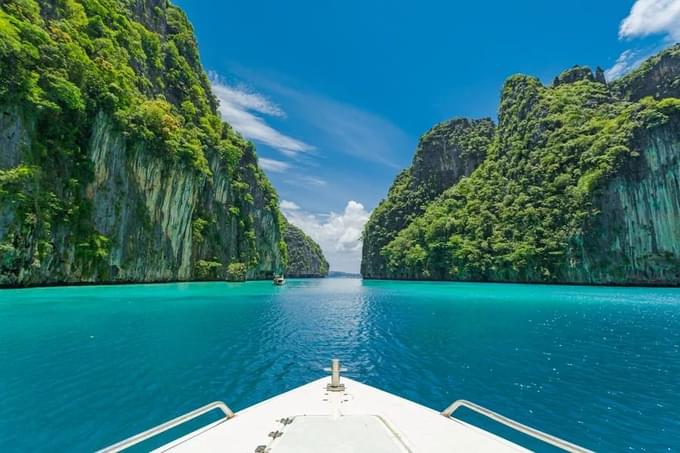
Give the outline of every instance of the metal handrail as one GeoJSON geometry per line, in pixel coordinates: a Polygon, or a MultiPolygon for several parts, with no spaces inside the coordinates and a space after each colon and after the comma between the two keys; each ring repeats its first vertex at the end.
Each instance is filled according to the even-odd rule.
{"type": "Polygon", "coordinates": [[[173,428],[216,409],[220,409],[225,415],[225,419],[231,419],[235,414],[224,402],[216,401],[173,419],[155,427],[124,440],[98,451],[97,453],[112,453],[119,452],[144,441],[173,428]]]}
{"type": "Polygon", "coordinates": [[[592,453],[592,451],[538,430],[523,424],[497,413],[469,401],[465,400],[457,400],[440,414],[448,418],[460,407],[465,407],[513,429],[520,432],[566,451],[576,453],[592,453]]]}

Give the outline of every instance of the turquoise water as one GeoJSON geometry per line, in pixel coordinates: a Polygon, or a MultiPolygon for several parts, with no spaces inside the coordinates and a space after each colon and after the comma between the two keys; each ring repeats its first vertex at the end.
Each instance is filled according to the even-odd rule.
{"type": "Polygon", "coordinates": [[[207,283],[35,289],[0,291],[0,451],[89,451],[107,445],[213,400],[223,400],[237,410],[323,375],[322,369],[333,355],[343,359],[352,377],[440,410],[459,397],[468,399],[538,428],[599,451],[680,451],[680,290],[481,284],[373,282],[340,279],[290,281],[285,287],[273,287],[268,281],[242,284],[207,283]]]}

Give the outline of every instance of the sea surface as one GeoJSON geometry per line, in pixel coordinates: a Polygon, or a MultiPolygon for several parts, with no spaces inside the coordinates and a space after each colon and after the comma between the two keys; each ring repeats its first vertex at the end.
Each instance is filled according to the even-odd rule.
{"type": "MultiPolygon", "coordinates": [[[[89,451],[101,448],[209,402],[222,399],[236,411],[321,376],[331,357],[339,357],[348,369],[348,376],[440,410],[456,399],[465,398],[550,433],[597,451],[680,451],[680,289],[363,281],[356,279],[291,280],[281,288],[268,282],[171,284],[0,290],[0,452],[89,451]]],[[[507,430],[460,412],[467,419],[506,436],[507,430]]],[[[543,450],[543,446],[513,436],[531,448],[543,450]]],[[[140,448],[146,450],[167,439],[159,439],[140,448]]]]}

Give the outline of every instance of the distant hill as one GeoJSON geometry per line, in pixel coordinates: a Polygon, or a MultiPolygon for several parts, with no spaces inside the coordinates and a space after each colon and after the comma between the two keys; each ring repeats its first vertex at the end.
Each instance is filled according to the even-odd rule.
{"type": "Polygon", "coordinates": [[[330,271],[328,276],[331,278],[361,278],[361,274],[355,273],[350,273],[338,271],[330,271]]]}
{"type": "Polygon", "coordinates": [[[283,220],[284,230],[284,239],[287,247],[288,259],[285,272],[285,275],[289,277],[314,278],[320,278],[328,276],[329,265],[319,245],[299,228],[283,220]]]}

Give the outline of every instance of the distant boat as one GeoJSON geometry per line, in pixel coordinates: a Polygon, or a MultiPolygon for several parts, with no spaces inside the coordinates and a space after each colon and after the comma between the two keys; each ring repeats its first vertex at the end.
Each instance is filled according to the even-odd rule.
{"type": "Polygon", "coordinates": [[[357,453],[396,452],[404,453],[457,452],[528,452],[528,450],[513,442],[454,417],[453,413],[461,406],[517,431],[568,452],[585,453],[589,450],[522,424],[490,410],[464,400],[456,401],[441,413],[389,393],[349,379],[340,382],[340,360],[332,359],[330,383],[326,378],[317,380],[235,413],[225,403],[218,401],[207,405],[104,449],[98,453],[112,453],[119,452],[210,412],[218,410],[224,412],[221,419],[160,447],[157,452],[214,452],[221,451],[271,453],[283,452],[314,453],[322,451],[326,453],[353,452],[357,453]]]}
{"type": "Polygon", "coordinates": [[[273,284],[279,286],[281,286],[285,284],[285,280],[284,276],[275,276],[273,280],[273,284]]]}

